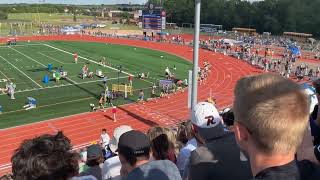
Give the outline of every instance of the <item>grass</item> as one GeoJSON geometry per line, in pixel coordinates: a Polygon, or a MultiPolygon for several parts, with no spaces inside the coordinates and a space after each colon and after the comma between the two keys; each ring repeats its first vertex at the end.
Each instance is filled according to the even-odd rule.
{"type": "Polygon", "coordinates": [[[88,24],[95,23],[99,24],[101,23],[106,25],[106,27],[101,29],[108,29],[131,30],[137,30],[141,29],[138,26],[122,24],[112,24],[111,21],[105,21],[95,20],[93,16],[77,15],[77,20],[75,23],[73,20],[73,15],[69,14],[59,13],[10,13],[7,20],[0,20],[0,36],[6,36],[10,34],[26,35],[30,35],[37,32],[39,29],[39,24],[67,25],[78,25],[83,23],[88,24]]]}
{"type": "MultiPolygon", "coordinates": [[[[102,80],[97,77],[90,79],[81,79],[78,74],[84,63],[89,63],[89,70],[94,72],[100,68],[109,79],[108,84],[110,90],[112,84],[123,84],[127,83],[127,73],[136,74],[143,72],[150,72],[150,79],[145,81],[134,78],[134,95],[127,98],[118,98],[112,102],[116,105],[120,105],[135,102],[138,96],[138,89],[144,89],[145,95],[149,98],[151,89],[150,88],[154,83],[158,84],[159,79],[163,79],[164,71],[165,67],[177,67],[176,73],[177,78],[184,79],[187,77],[187,72],[191,67],[190,63],[178,57],[161,52],[140,48],[135,48],[128,46],[104,44],[105,43],[77,42],[69,42],[56,41],[52,42],[39,42],[25,43],[21,42],[16,46],[0,46],[0,79],[7,79],[17,84],[16,93],[16,100],[12,100],[5,94],[0,94],[0,104],[3,108],[3,112],[0,116],[0,128],[10,127],[74,114],[90,111],[89,103],[97,104],[100,95],[103,90],[102,80]],[[51,81],[47,84],[42,83],[42,78],[46,75],[52,77],[52,73],[48,71],[46,67],[50,62],[55,67],[63,66],[64,70],[68,72],[68,79],[57,82],[51,81]],[[27,102],[27,97],[34,97],[37,101],[37,108],[32,110],[26,111],[21,107],[27,102]],[[111,64],[111,68],[100,66],[98,63],[102,57],[106,57],[111,64]],[[78,64],[73,63],[72,52],[77,52],[81,57],[78,64]],[[119,74],[119,83],[118,80],[118,71],[113,69],[118,67],[121,64],[123,72],[119,74]],[[84,58],[91,59],[89,61],[84,58]]],[[[1,82],[0,88],[4,87],[5,83],[1,82]]]]}

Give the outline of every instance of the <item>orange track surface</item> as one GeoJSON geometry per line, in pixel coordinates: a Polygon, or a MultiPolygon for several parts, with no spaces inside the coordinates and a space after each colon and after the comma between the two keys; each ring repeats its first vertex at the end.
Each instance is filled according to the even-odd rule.
{"type": "MultiPolygon", "coordinates": [[[[187,92],[174,95],[169,98],[160,99],[157,103],[153,102],[149,102],[145,104],[131,104],[120,106],[117,115],[117,124],[110,119],[112,115],[110,109],[106,112],[86,113],[41,122],[27,125],[0,130],[0,175],[11,170],[10,165],[10,158],[13,152],[24,139],[32,138],[45,133],[53,133],[59,130],[63,130],[66,135],[71,139],[73,145],[76,147],[87,144],[99,138],[100,134],[102,128],[106,128],[110,136],[113,134],[113,129],[124,124],[129,125],[136,129],[146,131],[149,127],[154,125],[173,126],[180,122],[189,118],[189,111],[187,107],[187,92]]],[[[200,101],[206,99],[209,95],[211,89],[213,95],[217,100],[217,104],[220,109],[232,104],[233,96],[233,89],[237,80],[241,77],[247,75],[262,72],[247,64],[234,58],[200,49],[200,62],[202,66],[203,59],[209,61],[213,66],[212,71],[208,79],[208,83],[199,87],[198,96],[200,101]]],[[[99,42],[119,44],[141,47],[167,52],[184,58],[191,61],[193,54],[190,47],[171,44],[158,43],[134,40],[122,39],[102,38],[94,37],[73,35],[75,36],[46,36],[24,37],[19,37],[17,41],[48,41],[52,40],[75,41],[84,41],[99,42]]]]}

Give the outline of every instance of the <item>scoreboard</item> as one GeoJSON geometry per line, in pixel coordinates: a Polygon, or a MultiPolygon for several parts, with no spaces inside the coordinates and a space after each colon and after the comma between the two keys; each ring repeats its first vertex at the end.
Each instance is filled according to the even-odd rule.
{"type": "Polygon", "coordinates": [[[154,31],[159,32],[164,29],[165,29],[166,20],[165,17],[165,12],[160,10],[143,10],[142,13],[142,26],[144,31],[154,31]]]}

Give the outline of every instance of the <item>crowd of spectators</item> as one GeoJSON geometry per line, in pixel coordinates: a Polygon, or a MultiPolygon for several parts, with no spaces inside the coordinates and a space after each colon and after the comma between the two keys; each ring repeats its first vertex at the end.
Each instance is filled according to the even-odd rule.
{"type": "MultiPolygon", "coordinates": [[[[72,150],[71,142],[62,132],[52,135],[47,134],[31,139],[25,140],[15,152],[12,157],[12,177],[5,175],[1,179],[30,180],[139,180],[212,180],[216,179],[232,180],[236,179],[243,180],[255,179],[272,180],[315,180],[320,178],[320,111],[317,105],[310,115],[309,99],[299,85],[294,82],[274,73],[267,73],[242,78],[238,81],[234,93],[235,98],[232,109],[228,108],[220,112],[214,104],[209,102],[200,102],[193,108],[191,120],[179,124],[176,128],[156,126],[149,129],[146,133],[136,130],[127,125],[123,125],[115,129],[111,138],[107,133],[106,129],[102,130],[100,141],[79,152],[72,150]],[[311,139],[304,139],[306,133],[313,137],[311,143],[314,151],[306,156],[298,153],[301,149],[301,143],[311,139]]],[[[312,83],[320,101],[320,78],[312,83]]]]}
{"type": "Polygon", "coordinates": [[[285,41],[273,41],[268,44],[268,41],[262,42],[256,40],[252,40],[248,39],[240,39],[243,41],[239,41],[228,39],[228,41],[223,39],[219,40],[204,40],[200,42],[200,47],[207,50],[223,53],[224,55],[228,55],[244,61],[253,66],[261,69],[267,72],[274,72],[278,73],[283,76],[289,78],[294,78],[298,80],[308,80],[315,79],[320,77],[320,66],[315,64],[300,63],[298,60],[301,56],[301,54],[293,54],[289,47],[294,44],[295,47],[300,48],[294,43],[289,43],[285,41]]]}

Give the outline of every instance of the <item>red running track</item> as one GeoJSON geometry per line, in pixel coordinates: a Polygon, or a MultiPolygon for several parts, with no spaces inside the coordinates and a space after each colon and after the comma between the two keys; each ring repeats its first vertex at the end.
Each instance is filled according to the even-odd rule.
{"type": "MultiPolygon", "coordinates": [[[[24,139],[28,139],[46,133],[52,134],[61,129],[70,138],[74,147],[80,147],[98,139],[102,128],[106,128],[109,134],[113,135],[113,129],[124,124],[129,125],[136,129],[144,131],[155,125],[170,126],[175,126],[176,124],[189,118],[189,111],[187,107],[187,92],[183,92],[172,96],[168,99],[166,98],[160,99],[157,103],[153,102],[149,102],[143,105],[134,103],[121,106],[117,114],[118,123],[114,123],[111,119],[111,109],[106,112],[85,113],[21,126],[0,130],[0,174],[10,171],[10,159],[12,154],[24,139]]],[[[203,60],[209,61],[213,66],[212,71],[208,79],[208,83],[199,87],[198,96],[199,100],[204,100],[208,98],[210,90],[212,94],[217,100],[217,104],[220,109],[231,105],[233,100],[233,91],[236,81],[240,78],[247,75],[262,72],[247,64],[234,58],[200,49],[200,63],[202,64],[203,60]]],[[[192,60],[193,53],[190,47],[177,45],[124,39],[101,38],[95,37],[73,35],[75,36],[48,36],[26,37],[20,37],[17,41],[48,41],[52,40],[75,41],[85,41],[121,44],[152,49],[167,52],[181,57],[189,61],[192,60]]]]}

